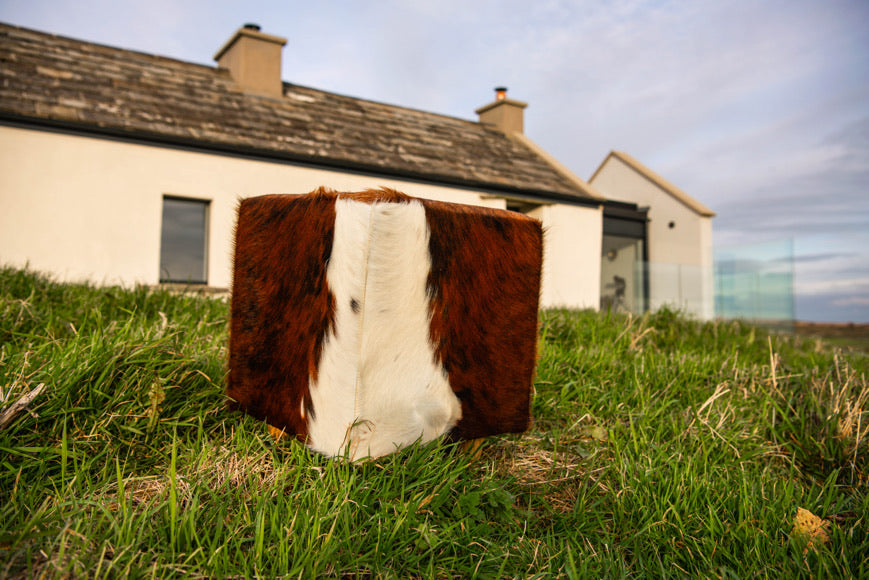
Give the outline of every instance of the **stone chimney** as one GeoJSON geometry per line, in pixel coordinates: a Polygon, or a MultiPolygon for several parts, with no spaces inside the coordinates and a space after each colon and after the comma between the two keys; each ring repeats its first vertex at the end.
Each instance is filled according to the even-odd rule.
{"type": "Polygon", "coordinates": [[[260,32],[260,26],[255,24],[246,24],[233,35],[214,56],[220,68],[227,69],[232,77],[244,92],[269,97],[282,97],[281,63],[282,49],[287,42],[285,38],[270,35],[260,32]]]}
{"type": "Polygon", "coordinates": [[[495,90],[495,101],[476,110],[480,123],[492,125],[507,133],[517,133],[524,134],[524,110],[527,106],[527,103],[510,99],[507,98],[507,87],[497,87],[495,90]]]}

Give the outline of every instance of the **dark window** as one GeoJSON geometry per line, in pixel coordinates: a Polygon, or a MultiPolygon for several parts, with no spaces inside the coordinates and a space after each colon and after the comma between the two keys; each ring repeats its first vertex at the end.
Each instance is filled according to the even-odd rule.
{"type": "Polygon", "coordinates": [[[645,221],[640,221],[624,219],[614,218],[604,215],[603,230],[604,235],[609,235],[625,237],[637,239],[645,239],[646,230],[646,225],[645,221]]]}
{"type": "Polygon", "coordinates": [[[506,203],[506,210],[528,215],[532,211],[540,207],[540,204],[529,202],[516,200],[512,200],[508,199],[506,203]]]}
{"type": "Polygon", "coordinates": [[[160,282],[171,282],[205,284],[207,280],[207,242],[208,202],[174,197],[164,197],[163,201],[160,264],[160,282]]]}
{"type": "Polygon", "coordinates": [[[601,271],[601,309],[629,312],[641,314],[648,308],[649,282],[647,270],[647,247],[646,240],[647,208],[641,209],[634,204],[622,202],[606,201],[604,205],[601,271]]]}

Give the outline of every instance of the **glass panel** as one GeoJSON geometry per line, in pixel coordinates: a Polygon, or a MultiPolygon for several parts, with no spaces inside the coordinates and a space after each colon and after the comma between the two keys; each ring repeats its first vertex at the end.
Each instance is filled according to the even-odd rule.
{"type": "Polygon", "coordinates": [[[724,248],[717,251],[715,263],[716,315],[726,318],[741,318],[764,324],[786,328],[792,324],[795,317],[794,286],[794,251],[792,238],[778,241],[724,248]]]}
{"type": "Polygon", "coordinates": [[[633,238],[605,235],[602,244],[601,279],[601,310],[610,310],[621,312],[642,313],[645,308],[645,290],[643,260],[643,241],[633,238]]]}
{"type": "Polygon", "coordinates": [[[163,201],[160,267],[160,282],[207,283],[206,261],[206,230],[208,202],[166,197],[163,201]]]}
{"type": "Polygon", "coordinates": [[[666,307],[680,312],[687,316],[704,320],[712,318],[713,314],[713,273],[711,267],[661,262],[653,262],[646,265],[647,274],[649,281],[649,308],[653,311],[666,307]]]}

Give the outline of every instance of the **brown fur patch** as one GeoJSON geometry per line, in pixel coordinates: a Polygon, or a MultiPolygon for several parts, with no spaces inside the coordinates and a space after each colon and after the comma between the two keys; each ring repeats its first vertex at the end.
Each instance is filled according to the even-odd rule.
{"type": "Polygon", "coordinates": [[[450,383],[462,406],[462,418],[450,434],[456,439],[472,439],[500,433],[525,431],[530,423],[530,401],[536,357],[537,320],[542,258],[542,228],[539,222],[519,213],[423,200],[431,232],[430,245],[432,268],[428,284],[432,312],[431,335],[439,361],[448,372],[450,383]]]}
{"type": "Polygon", "coordinates": [[[326,280],[326,268],[332,249],[336,194],[322,189],[306,196],[272,195],[245,199],[239,204],[230,328],[228,394],[231,408],[237,408],[301,439],[307,436],[306,422],[300,411],[303,400],[307,416],[314,413],[309,392],[309,379],[316,376],[324,336],[333,323],[334,305],[326,280]]]}

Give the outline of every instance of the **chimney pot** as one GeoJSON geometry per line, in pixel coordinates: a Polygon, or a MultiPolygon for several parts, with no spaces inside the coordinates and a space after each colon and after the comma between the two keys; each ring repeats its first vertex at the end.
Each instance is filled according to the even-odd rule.
{"type": "Polygon", "coordinates": [[[243,25],[244,29],[256,31],[258,32],[261,31],[261,26],[257,24],[253,23],[247,23],[243,25]]]}
{"type": "Polygon", "coordinates": [[[507,87],[497,87],[493,90],[495,90],[496,96],[496,100],[498,101],[503,100],[507,98],[507,87]]]}

